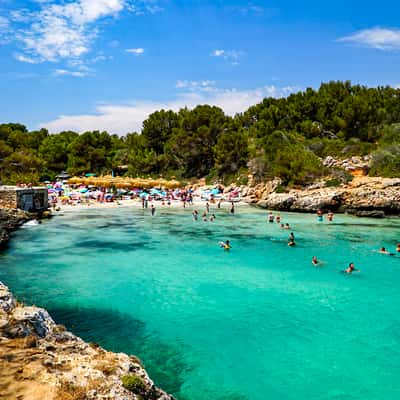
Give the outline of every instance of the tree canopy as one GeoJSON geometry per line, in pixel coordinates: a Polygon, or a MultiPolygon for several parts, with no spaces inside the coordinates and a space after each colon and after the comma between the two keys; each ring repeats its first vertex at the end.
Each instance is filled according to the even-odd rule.
{"type": "Polygon", "coordinates": [[[175,176],[181,179],[208,177],[230,179],[252,172],[259,180],[279,176],[286,185],[300,185],[308,183],[327,172],[322,166],[321,159],[328,155],[343,158],[355,155],[373,154],[370,174],[395,177],[400,175],[400,90],[389,87],[370,88],[348,82],[336,81],[322,84],[318,90],[309,88],[284,98],[268,98],[233,117],[227,116],[218,106],[200,105],[191,110],[184,108],[179,111],[161,110],[153,113],[144,121],[141,133],[134,132],[121,137],[104,132],[94,131],[79,134],[75,132],[62,132],[52,135],[45,129],[31,131],[19,123],[0,124],[0,175],[3,183],[27,182],[35,183],[41,180],[52,179],[63,170],[75,175],[87,173],[108,174],[122,166],[126,174],[137,176],[175,176]]]}

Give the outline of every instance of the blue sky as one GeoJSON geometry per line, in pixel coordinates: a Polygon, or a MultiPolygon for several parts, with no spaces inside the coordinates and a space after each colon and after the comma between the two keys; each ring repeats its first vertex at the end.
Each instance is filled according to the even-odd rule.
{"type": "Polygon", "coordinates": [[[368,85],[399,85],[400,37],[398,3],[391,0],[384,1],[381,7],[369,0],[324,2],[312,0],[294,1],[249,1],[104,0],[0,0],[0,122],[22,122],[32,129],[46,127],[55,132],[65,129],[83,130],[98,129],[120,134],[140,130],[142,122],[150,112],[162,108],[177,109],[202,103],[219,105],[229,114],[243,111],[266,96],[282,96],[309,86],[317,88],[321,82],[340,79],[368,85]]]}

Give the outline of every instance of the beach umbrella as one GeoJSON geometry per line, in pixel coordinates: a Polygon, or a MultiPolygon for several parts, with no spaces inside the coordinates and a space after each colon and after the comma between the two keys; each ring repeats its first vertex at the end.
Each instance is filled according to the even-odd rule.
{"type": "Polygon", "coordinates": [[[88,192],[88,189],[86,188],[82,188],[78,191],[81,193],[84,193],[88,192]]]}

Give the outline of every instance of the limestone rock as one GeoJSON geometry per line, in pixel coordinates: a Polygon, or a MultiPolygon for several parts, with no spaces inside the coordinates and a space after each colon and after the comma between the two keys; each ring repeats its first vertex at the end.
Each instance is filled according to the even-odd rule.
{"type": "Polygon", "coordinates": [[[138,396],[123,387],[121,377],[134,374],[142,379],[144,383],[144,390],[141,394],[141,400],[173,400],[173,397],[156,387],[138,360],[123,353],[118,354],[106,351],[99,346],[92,345],[85,342],[55,323],[46,310],[35,307],[25,307],[17,303],[14,297],[7,287],[0,282],[0,358],[2,362],[0,370],[0,385],[4,398],[13,398],[14,393],[19,393],[19,397],[34,400],[56,400],[60,398],[77,398],[77,394],[88,400],[138,400],[138,396]],[[16,374],[23,379],[15,379],[16,374]]]}

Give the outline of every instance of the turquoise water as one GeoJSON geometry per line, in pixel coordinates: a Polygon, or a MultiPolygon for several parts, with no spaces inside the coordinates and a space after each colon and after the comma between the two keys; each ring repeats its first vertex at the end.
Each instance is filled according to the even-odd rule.
{"type": "Polygon", "coordinates": [[[39,226],[18,230],[7,251],[0,254],[0,279],[8,284],[20,299],[46,307],[58,321],[85,339],[99,343],[108,349],[136,354],[141,358],[156,383],[182,400],[307,400],[388,400],[400,398],[400,259],[372,252],[383,245],[392,250],[399,239],[400,219],[373,220],[337,215],[333,223],[317,223],[315,215],[282,214],[283,221],[292,224],[298,246],[290,249],[285,243],[289,232],[266,222],[266,212],[243,207],[233,216],[226,210],[218,210],[216,222],[192,222],[191,211],[162,209],[152,219],[147,211],[127,208],[96,210],[90,209],[59,216],[39,226]],[[362,272],[349,276],[339,272],[352,260],[362,272]],[[231,239],[233,249],[228,253],[218,247],[218,241],[231,239]],[[310,260],[314,254],[327,263],[321,268],[312,267],[310,260]]]}

